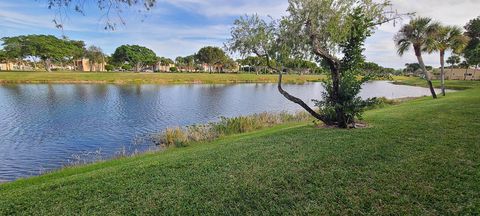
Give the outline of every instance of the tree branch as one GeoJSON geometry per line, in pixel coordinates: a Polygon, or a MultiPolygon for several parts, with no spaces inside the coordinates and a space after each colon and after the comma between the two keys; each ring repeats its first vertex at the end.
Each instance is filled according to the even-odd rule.
{"type": "Polygon", "coordinates": [[[279,72],[278,89],[281,94],[287,99],[299,105],[306,110],[306,111],[317,119],[328,125],[332,125],[333,123],[327,120],[326,116],[320,114],[315,111],[310,107],[302,100],[290,94],[282,88],[282,76],[283,76],[281,71],[277,71],[279,72]]]}
{"type": "Polygon", "coordinates": [[[317,119],[328,125],[332,125],[334,123],[327,120],[326,116],[320,114],[315,111],[302,100],[290,94],[282,88],[282,77],[283,79],[282,71],[272,66],[268,54],[266,54],[258,57],[265,57],[267,60],[267,67],[273,70],[278,72],[279,76],[278,85],[278,91],[287,99],[299,105],[303,108],[310,114],[317,119]]]}
{"type": "Polygon", "coordinates": [[[329,53],[329,52],[323,49],[318,45],[318,41],[317,36],[311,29],[311,21],[309,20],[305,23],[306,29],[310,38],[313,51],[315,54],[323,58],[327,63],[332,71],[340,69],[339,68],[340,64],[340,60],[339,60],[334,56],[330,54],[329,53]]]}

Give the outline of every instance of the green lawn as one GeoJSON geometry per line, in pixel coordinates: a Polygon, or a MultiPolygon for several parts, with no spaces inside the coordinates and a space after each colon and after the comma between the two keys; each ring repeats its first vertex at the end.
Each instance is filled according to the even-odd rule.
{"type": "MultiPolygon", "coordinates": [[[[127,84],[166,84],[173,83],[177,84],[182,83],[253,83],[278,82],[278,75],[266,75],[244,74],[219,74],[197,73],[132,73],[104,72],[102,73],[90,72],[7,72],[0,72],[0,83],[104,83],[127,84]]],[[[320,81],[324,76],[316,75],[286,75],[283,82],[290,83],[303,83],[309,81],[320,81]]]]}
{"type": "MultiPolygon", "coordinates": [[[[305,214],[344,215],[379,214],[402,215],[406,214],[421,215],[480,214],[480,88],[476,87],[434,100],[426,97],[381,109],[368,111],[365,116],[370,128],[352,130],[324,129],[314,128],[311,124],[284,125],[252,133],[229,137],[210,143],[196,144],[183,148],[174,148],[163,152],[116,160],[75,168],[69,168],[50,174],[0,185],[0,215],[21,214],[31,215],[60,214],[136,215],[149,214],[155,215],[172,214],[184,215],[213,214],[253,215],[270,214],[301,215],[305,214]]],[[[470,86],[479,86],[472,82],[470,86]]]]}
{"type": "MultiPolygon", "coordinates": [[[[445,85],[447,89],[462,90],[463,90],[474,87],[480,87],[480,81],[474,81],[450,80],[446,80],[445,85]]],[[[393,79],[394,83],[398,84],[409,85],[427,87],[427,81],[416,77],[395,76],[393,79]]],[[[441,87],[440,80],[432,80],[433,84],[435,88],[439,88],[441,87]]],[[[438,91],[437,94],[439,93],[438,91]]]]}

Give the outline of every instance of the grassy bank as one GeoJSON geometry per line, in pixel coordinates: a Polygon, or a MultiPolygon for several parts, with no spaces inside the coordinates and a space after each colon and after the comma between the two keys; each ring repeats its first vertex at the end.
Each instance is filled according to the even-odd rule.
{"type": "MultiPolygon", "coordinates": [[[[169,84],[192,83],[268,83],[277,82],[279,76],[275,75],[236,74],[219,74],[197,73],[120,73],[106,72],[102,73],[80,72],[0,72],[0,83],[103,83],[126,84],[169,84]]],[[[290,83],[302,83],[310,81],[320,81],[323,77],[319,75],[286,75],[283,82],[290,83]]]]}
{"type": "MultiPolygon", "coordinates": [[[[480,87],[480,81],[476,81],[452,80],[445,80],[445,85],[447,89],[460,90],[464,90],[466,89],[480,87]]],[[[406,85],[419,86],[424,87],[428,87],[426,81],[417,77],[416,77],[395,76],[397,77],[393,77],[393,81],[395,84],[406,85]]],[[[432,82],[435,88],[440,88],[441,86],[440,80],[433,80],[432,82]]]]}
{"type": "Polygon", "coordinates": [[[283,125],[261,131],[227,137],[213,142],[196,144],[183,148],[173,148],[163,152],[109,161],[81,167],[70,168],[42,176],[0,185],[0,215],[19,214],[87,214],[180,214],[184,215],[201,214],[343,214],[412,214],[417,215],[470,214],[480,214],[480,144],[480,88],[473,88],[433,100],[427,97],[367,112],[365,118],[371,127],[357,130],[318,129],[306,123],[283,125]]]}

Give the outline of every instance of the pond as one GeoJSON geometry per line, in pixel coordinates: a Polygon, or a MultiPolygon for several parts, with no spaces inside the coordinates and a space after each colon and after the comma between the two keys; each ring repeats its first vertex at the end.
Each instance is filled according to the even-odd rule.
{"type": "MultiPolygon", "coordinates": [[[[85,160],[93,160],[111,157],[121,153],[147,150],[156,146],[141,142],[141,137],[174,126],[181,126],[218,120],[220,116],[230,117],[265,112],[295,111],[301,108],[283,98],[277,91],[276,84],[222,84],[206,85],[202,84],[168,85],[119,85],[97,84],[19,84],[15,85],[0,85],[0,181],[6,181],[35,175],[70,164],[85,160]]],[[[399,98],[428,95],[429,91],[425,88],[395,85],[385,81],[376,81],[365,84],[361,94],[362,98],[375,97],[399,98]]],[[[311,103],[310,99],[319,98],[323,89],[321,83],[309,83],[301,85],[283,85],[287,91],[311,103]]]]}

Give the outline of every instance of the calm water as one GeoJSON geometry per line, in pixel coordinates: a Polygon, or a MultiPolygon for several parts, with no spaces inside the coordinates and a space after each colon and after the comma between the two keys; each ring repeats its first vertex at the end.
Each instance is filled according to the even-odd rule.
{"type": "MultiPolygon", "coordinates": [[[[93,160],[101,158],[107,158],[124,151],[131,152],[137,150],[141,151],[154,147],[148,144],[137,145],[139,138],[167,127],[188,125],[218,120],[221,115],[229,117],[269,111],[275,112],[300,110],[298,106],[284,99],[277,91],[275,84],[196,85],[107,85],[85,84],[23,84],[21,85],[0,85],[0,180],[11,180],[34,175],[72,163],[84,160],[93,160]]],[[[395,85],[382,81],[365,84],[361,96],[365,98],[383,96],[389,98],[395,98],[428,95],[429,91],[424,88],[395,85]]],[[[313,98],[319,98],[323,89],[320,83],[310,83],[303,85],[284,85],[285,89],[294,95],[309,101],[313,98]]]]}

